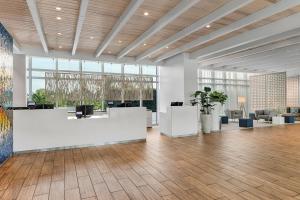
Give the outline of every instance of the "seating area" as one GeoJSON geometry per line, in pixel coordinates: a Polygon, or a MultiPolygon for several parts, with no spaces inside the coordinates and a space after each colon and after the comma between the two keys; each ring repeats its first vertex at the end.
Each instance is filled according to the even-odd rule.
{"type": "Polygon", "coordinates": [[[276,116],[276,113],[274,111],[270,110],[255,110],[255,119],[258,120],[262,119],[266,121],[272,121],[272,117],[276,116]]]}
{"type": "Polygon", "coordinates": [[[226,110],[225,113],[228,118],[232,120],[234,120],[238,119],[243,118],[243,111],[241,110],[226,110]]]}
{"type": "Polygon", "coordinates": [[[243,111],[241,110],[228,110],[230,109],[225,110],[225,114],[224,116],[220,115],[221,129],[222,130],[235,130],[241,128],[265,127],[272,126],[288,124],[300,123],[297,112],[298,112],[298,109],[293,110],[295,111],[290,111],[290,108],[287,108],[287,112],[283,112],[282,114],[277,114],[277,113],[276,109],[255,110],[254,112],[250,112],[247,117],[243,115],[243,111]]]}

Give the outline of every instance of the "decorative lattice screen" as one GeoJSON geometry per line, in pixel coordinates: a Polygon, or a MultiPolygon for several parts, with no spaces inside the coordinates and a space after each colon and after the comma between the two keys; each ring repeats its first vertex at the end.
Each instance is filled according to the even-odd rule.
{"type": "Polygon", "coordinates": [[[251,76],[250,79],[250,90],[251,108],[254,112],[254,110],[269,109],[274,109],[279,110],[283,113],[286,109],[286,96],[287,92],[286,89],[287,81],[286,74],[287,73],[283,72],[281,73],[277,73],[261,75],[251,76]]]}
{"type": "Polygon", "coordinates": [[[59,101],[88,102],[94,100],[137,100],[141,99],[146,100],[153,100],[153,78],[151,77],[121,75],[107,75],[89,74],[71,73],[67,73],[45,72],[45,87],[47,98],[51,101],[55,102],[56,101],[61,102],[59,101]]]}

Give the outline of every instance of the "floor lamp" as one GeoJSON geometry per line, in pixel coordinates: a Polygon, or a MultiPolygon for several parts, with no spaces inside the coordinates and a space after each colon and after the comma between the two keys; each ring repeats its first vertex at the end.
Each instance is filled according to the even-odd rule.
{"type": "Polygon", "coordinates": [[[244,96],[238,96],[238,103],[240,106],[240,110],[244,111],[243,112],[243,119],[245,115],[246,118],[247,117],[246,108],[245,110],[246,97],[244,96]]]}

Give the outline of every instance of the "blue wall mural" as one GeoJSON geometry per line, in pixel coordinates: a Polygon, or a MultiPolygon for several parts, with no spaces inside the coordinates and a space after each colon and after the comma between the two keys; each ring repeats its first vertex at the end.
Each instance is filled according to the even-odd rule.
{"type": "Polygon", "coordinates": [[[13,60],[13,40],[9,33],[6,30],[0,22],[0,164],[4,162],[7,158],[11,156],[13,151],[13,137],[12,114],[12,110],[8,110],[7,108],[12,107],[12,94],[13,96],[12,87],[13,60]]]}

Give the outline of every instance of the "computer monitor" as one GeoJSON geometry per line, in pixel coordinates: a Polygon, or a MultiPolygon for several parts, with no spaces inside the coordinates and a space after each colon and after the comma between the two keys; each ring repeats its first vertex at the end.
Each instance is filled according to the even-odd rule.
{"type": "Polygon", "coordinates": [[[120,103],[122,104],[118,104],[117,107],[126,107],[126,104],[124,103],[120,103]]]}
{"type": "Polygon", "coordinates": [[[177,106],[177,102],[171,102],[171,106],[177,106]]]}
{"type": "Polygon", "coordinates": [[[76,112],[80,112],[81,111],[83,116],[89,116],[94,114],[94,106],[92,105],[78,105],[80,106],[76,106],[76,112]]]}
{"type": "Polygon", "coordinates": [[[54,104],[36,104],[35,107],[35,109],[54,109],[54,104]]]}
{"type": "Polygon", "coordinates": [[[114,107],[114,102],[112,101],[108,101],[107,104],[108,107],[110,108],[114,107]]]}
{"type": "Polygon", "coordinates": [[[35,106],[35,102],[28,102],[28,106],[27,104],[28,109],[35,109],[36,105],[35,106]]]}
{"type": "Polygon", "coordinates": [[[117,107],[133,107],[132,102],[126,102],[124,103],[118,104],[117,107]]]}
{"type": "Polygon", "coordinates": [[[171,106],[182,106],[183,104],[183,102],[171,102],[171,106]]]}
{"type": "Polygon", "coordinates": [[[42,108],[47,109],[54,109],[54,104],[43,104],[44,107],[42,108]]]}

